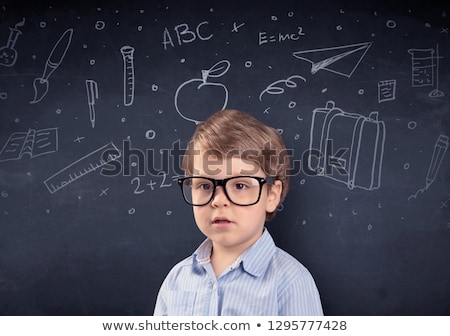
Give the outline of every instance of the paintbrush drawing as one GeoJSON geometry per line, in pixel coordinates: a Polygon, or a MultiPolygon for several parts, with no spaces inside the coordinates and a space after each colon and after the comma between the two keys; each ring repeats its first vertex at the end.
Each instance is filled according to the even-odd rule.
{"type": "Polygon", "coordinates": [[[67,29],[59,39],[56,43],[49,55],[45,65],[44,71],[42,76],[34,79],[33,83],[34,93],[34,97],[30,104],[37,103],[43,99],[47,93],[49,88],[49,78],[54,71],[59,67],[63,60],[71,43],[73,33],[73,29],[67,29]]]}

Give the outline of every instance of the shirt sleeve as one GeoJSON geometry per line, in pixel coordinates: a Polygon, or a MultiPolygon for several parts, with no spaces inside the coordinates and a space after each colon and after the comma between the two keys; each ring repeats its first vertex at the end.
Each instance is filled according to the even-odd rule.
{"type": "Polygon", "coordinates": [[[323,316],[323,312],[319,293],[313,278],[309,272],[302,272],[299,276],[294,278],[292,282],[284,289],[279,298],[279,315],[284,316],[323,316]]]}
{"type": "Polygon", "coordinates": [[[167,306],[166,293],[167,293],[166,286],[167,278],[166,278],[163,283],[159,291],[156,302],[153,316],[167,316],[168,314],[167,306]]]}

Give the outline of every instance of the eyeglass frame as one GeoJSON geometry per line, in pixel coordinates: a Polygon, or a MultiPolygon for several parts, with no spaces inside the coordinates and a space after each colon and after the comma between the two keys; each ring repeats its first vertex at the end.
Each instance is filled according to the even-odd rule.
{"type": "Polygon", "coordinates": [[[235,176],[223,179],[219,179],[221,180],[200,176],[187,176],[179,179],[177,181],[181,189],[182,195],[186,203],[193,206],[203,206],[208,204],[214,199],[217,187],[218,186],[222,186],[224,193],[229,201],[233,204],[240,206],[249,206],[257,204],[259,202],[264,184],[273,185],[276,179],[273,177],[244,176],[235,176]],[[259,191],[257,200],[255,202],[248,204],[240,204],[233,201],[228,194],[226,188],[226,183],[229,181],[238,178],[253,178],[259,182],[259,191]],[[214,187],[213,191],[212,191],[210,199],[206,202],[202,204],[194,204],[188,201],[186,198],[183,187],[183,182],[190,178],[200,178],[205,179],[212,182],[214,187]]]}

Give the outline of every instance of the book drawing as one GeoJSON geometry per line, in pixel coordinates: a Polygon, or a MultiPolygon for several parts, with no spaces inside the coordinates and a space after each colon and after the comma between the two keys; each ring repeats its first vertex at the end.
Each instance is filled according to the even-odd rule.
{"type": "Polygon", "coordinates": [[[58,128],[47,128],[38,130],[30,129],[26,132],[16,132],[11,135],[0,152],[0,162],[12,160],[18,160],[26,157],[33,158],[58,151],[58,128]]]}

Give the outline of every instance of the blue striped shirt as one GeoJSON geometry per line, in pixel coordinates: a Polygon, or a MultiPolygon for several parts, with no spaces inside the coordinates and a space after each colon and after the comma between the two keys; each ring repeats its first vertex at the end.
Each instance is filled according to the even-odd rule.
{"type": "Polygon", "coordinates": [[[293,257],[276,246],[269,232],[265,229],[261,237],[217,278],[209,260],[212,244],[207,238],[192,255],[174,266],[165,279],[158,294],[154,315],[168,315],[173,316],[182,315],[207,316],[230,315],[239,316],[288,315],[292,316],[311,315],[323,315],[319,294],[313,278],[307,269],[293,257]]]}

